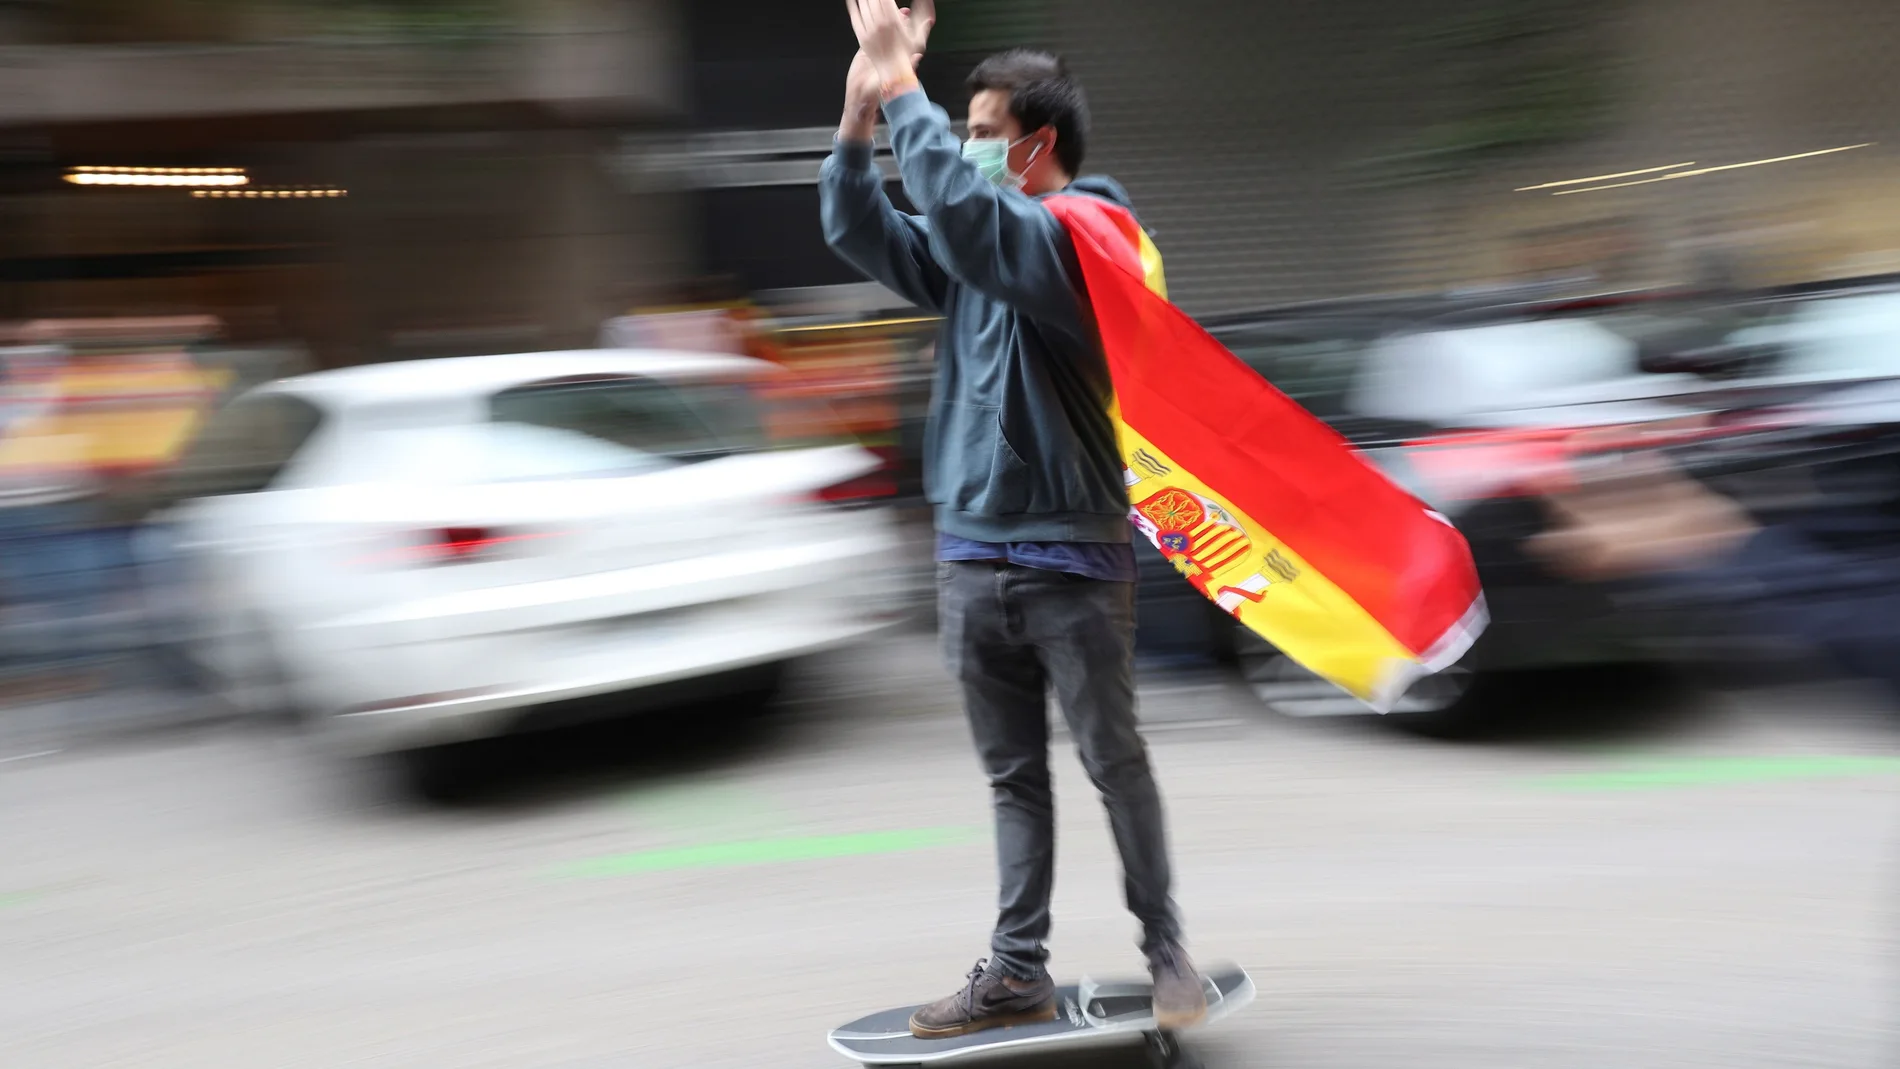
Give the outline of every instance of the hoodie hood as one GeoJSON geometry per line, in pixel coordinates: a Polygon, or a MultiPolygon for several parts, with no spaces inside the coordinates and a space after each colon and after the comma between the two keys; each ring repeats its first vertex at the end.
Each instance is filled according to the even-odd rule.
{"type": "Polygon", "coordinates": [[[1072,180],[1068,186],[1059,192],[1086,194],[1107,200],[1133,212],[1133,204],[1126,190],[1115,179],[1102,175],[1085,175],[1072,180]]]}

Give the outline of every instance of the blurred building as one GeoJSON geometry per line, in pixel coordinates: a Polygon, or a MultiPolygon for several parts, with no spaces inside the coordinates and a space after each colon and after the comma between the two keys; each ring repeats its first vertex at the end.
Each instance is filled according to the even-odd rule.
{"type": "MultiPolygon", "coordinates": [[[[841,317],[887,309],[893,298],[860,282],[822,246],[814,179],[833,132],[852,37],[834,0],[0,0],[0,319],[215,314],[235,342],[297,337],[327,363],[593,342],[608,317],[677,295],[677,283],[714,276],[802,313],[841,317]],[[243,192],[67,182],[75,167],[243,169],[243,192]]],[[[942,21],[923,75],[932,95],[960,117],[963,74],[985,53],[1017,43],[1050,45],[1069,54],[1090,89],[1097,118],[1090,167],[1122,178],[1167,255],[1172,292],[1193,312],[1539,278],[1599,289],[1705,279],[1763,284],[1900,270],[1900,114],[1899,9],[1887,0],[1841,0],[1825,5],[1539,0],[1352,0],[1294,5],[1116,0],[939,0],[942,21]]]]}
{"type": "MultiPolygon", "coordinates": [[[[1138,0],[938,0],[942,21],[923,75],[933,97],[961,116],[961,77],[982,54],[1018,43],[1048,45],[1068,54],[1090,90],[1097,125],[1089,166],[1122,179],[1168,258],[1171,293],[1195,313],[1375,293],[1482,286],[1538,278],[1590,289],[1719,280],[1758,285],[1900,271],[1900,65],[1900,8],[1885,0],[1843,0],[1825,5],[1736,4],[1715,0],[1636,2],[1339,0],[1328,4],[1145,3],[1138,0]]],[[[742,0],[689,10],[696,125],[707,131],[686,155],[714,213],[704,253],[713,264],[767,287],[852,281],[824,252],[816,230],[813,181],[837,118],[840,81],[852,48],[842,19],[811,5],[742,0]]]]}
{"type": "Polygon", "coordinates": [[[639,191],[620,170],[619,140],[627,131],[672,121],[682,111],[673,5],[665,0],[433,0],[294,3],[167,0],[7,0],[0,16],[0,319],[212,313],[234,341],[300,338],[327,364],[493,348],[591,344],[603,319],[687,270],[689,236],[666,197],[639,191]],[[70,182],[82,166],[120,175],[213,168],[240,170],[249,179],[241,189],[70,182]]]}

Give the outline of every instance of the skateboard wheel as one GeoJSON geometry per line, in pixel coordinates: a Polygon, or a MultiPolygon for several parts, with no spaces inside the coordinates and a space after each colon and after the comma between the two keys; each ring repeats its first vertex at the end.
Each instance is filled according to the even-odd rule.
{"type": "Polygon", "coordinates": [[[1143,1034],[1154,1069],[1204,1069],[1200,1060],[1183,1046],[1178,1036],[1171,1032],[1159,1031],[1143,1034]]]}

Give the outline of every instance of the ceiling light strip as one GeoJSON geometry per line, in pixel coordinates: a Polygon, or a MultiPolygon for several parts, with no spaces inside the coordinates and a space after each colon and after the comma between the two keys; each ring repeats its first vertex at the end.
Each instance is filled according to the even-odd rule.
{"type": "Polygon", "coordinates": [[[1607,181],[1664,171],[1670,171],[1694,166],[1695,160],[1672,164],[1583,178],[1544,183],[1539,185],[1520,187],[1514,190],[1519,192],[1540,190],[1572,185],[1580,185],[1607,181]]]}
{"type": "Polygon", "coordinates": [[[1557,190],[1550,195],[1559,196],[1607,190],[1704,175],[1720,172],[1811,158],[1870,147],[1878,143],[1870,142],[1771,158],[1690,170],[1677,171],[1655,178],[1575,189],[1557,190]]]}
{"type": "Polygon", "coordinates": [[[193,190],[192,197],[202,199],[311,199],[348,197],[348,189],[323,187],[319,188],[304,187],[300,188],[264,188],[193,190]]]}

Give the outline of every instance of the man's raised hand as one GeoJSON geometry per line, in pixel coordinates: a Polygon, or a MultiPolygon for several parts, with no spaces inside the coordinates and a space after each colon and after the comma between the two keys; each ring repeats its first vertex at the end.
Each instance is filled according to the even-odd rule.
{"type": "Polygon", "coordinates": [[[934,0],[915,0],[915,8],[900,8],[895,0],[846,0],[847,8],[862,54],[877,71],[881,92],[902,91],[915,83],[915,66],[922,58],[935,17],[934,0]]]}
{"type": "Polygon", "coordinates": [[[912,6],[899,9],[908,27],[913,50],[912,58],[913,68],[920,63],[927,48],[928,39],[934,27],[936,17],[934,0],[913,0],[912,6]]]}
{"type": "MultiPolygon", "coordinates": [[[[839,135],[843,140],[868,141],[873,137],[879,101],[887,81],[877,66],[861,48],[854,58],[847,75],[846,100],[839,135]]],[[[911,48],[910,71],[922,60],[935,19],[934,0],[915,0],[915,8],[900,8],[899,13],[904,19],[911,48]]],[[[855,30],[861,23],[855,0],[847,0],[855,30]]]]}
{"type": "Polygon", "coordinates": [[[873,139],[878,113],[881,84],[878,71],[861,49],[855,56],[847,75],[846,100],[838,136],[842,141],[867,142],[873,139]]]}

